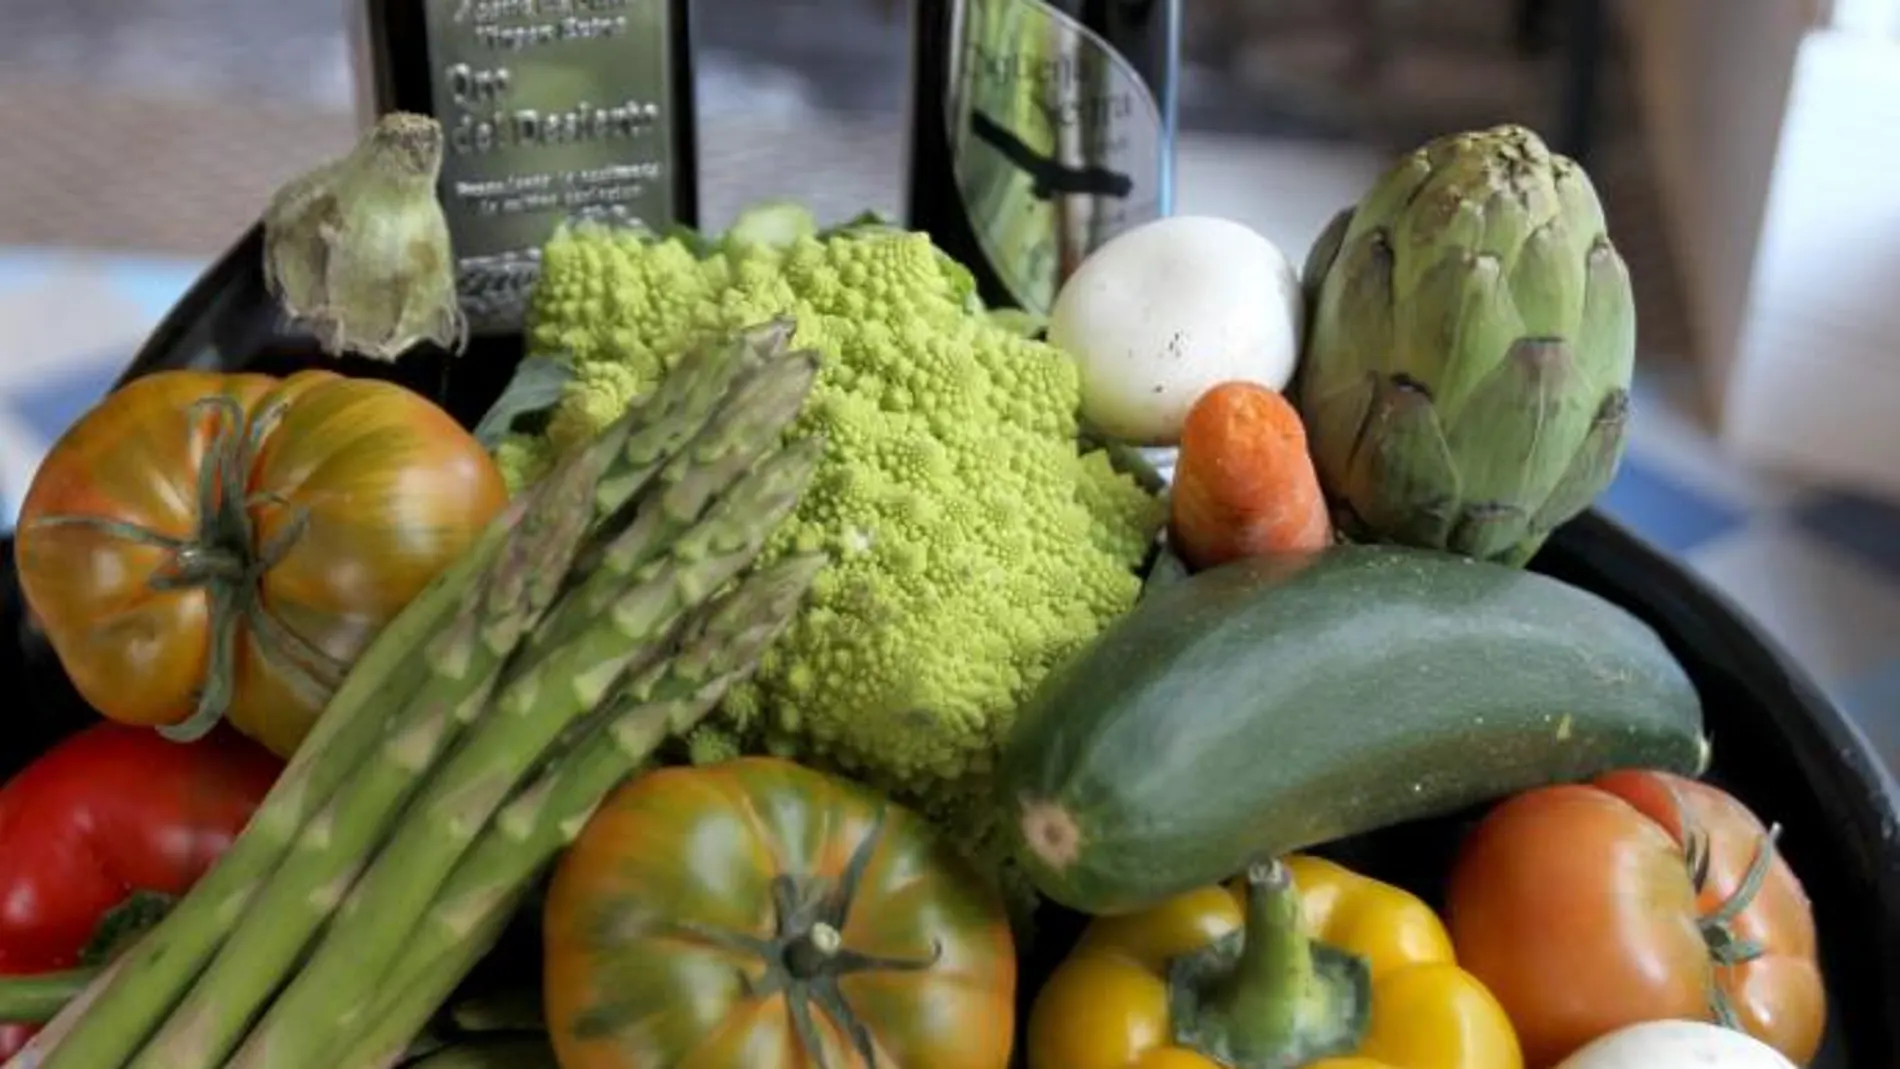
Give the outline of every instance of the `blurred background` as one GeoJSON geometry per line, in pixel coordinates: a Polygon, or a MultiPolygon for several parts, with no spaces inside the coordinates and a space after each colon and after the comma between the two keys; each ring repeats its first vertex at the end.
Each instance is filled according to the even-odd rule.
{"type": "MultiPolygon", "coordinates": [[[[1641,362],[1635,441],[1605,509],[1715,581],[1814,672],[1900,768],[1900,417],[1900,359],[1886,342],[1900,325],[1900,182],[1900,2],[1861,0],[1187,0],[1178,211],[1230,215],[1260,228],[1298,261],[1329,214],[1357,197],[1389,158],[1440,132],[1521,121],[1585,162],[1598,183],[1639,294],[1641,362]]],[[[91,403],[193,277],[251,223],[279,182],[349,147],[357,128],[343,0],[0,0],[0,492],[2,528],[46,445],[91,403]]],[[[828,219],[899,207],[907,81],[906,0],[698,0],[703,222],[716,227],[757,197],[797,196],[828,219]]]]}

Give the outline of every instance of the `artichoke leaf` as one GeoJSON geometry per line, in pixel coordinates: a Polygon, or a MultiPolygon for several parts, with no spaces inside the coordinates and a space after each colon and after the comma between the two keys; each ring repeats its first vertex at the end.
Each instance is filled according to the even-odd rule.
{"type": "Polygon", "coordinates": [[[1411,204],[1424,193],[1432,181],[1436,167],[1425,149],[1420,149],[1408,154],[1393,164],[1375,183],[1373,187],[1362,199],[1355,210],[1352,225],[1345,236],[1348,241],[1355,238],[1366,229],[1382,225],[1387,220],[1400,217],[1411,204]]]}
{"type": "Polygon", "coordinates": [[[1459,515],[1444,544],[1452,552],[1488,562],[1519,566],[1530,558],[1541,546],[1544,536],[1529,537],[1524,534],[1530,526],[1526,511],[1514,505],[1493,502],[1468,504],[1459,515]]]}
{"type": "Polygon", "coordinates": [[[1458,187],[1434,185],[1416,201],[1411,212],[1393,221],[1394,243],[1400,263],[1399,293],[1408,296],[1433,264],[1448,256],[1473,256],[1493,251],[1487,245],[1487,232],[1491,225],[1485,205],[1464,195],[1458,187]]]}
{"type": "Polygon", "coordinates": [[[1348,208],[1337,211],[1310,247],[1301,271],[1301,282],[1309,322],[1317,312],[1321,287],[1339,253],[1354,215],[1353,209],[1348,208]]]}
{"type": "Polygon", "coordinates": [[[1579,244],[1563,219],[1553,218],[1528,234],[1509,275],[1509,288],[1524,334],[1535,336],[1567,336],[1582,317],[1587,290],[1587,249],[1579,244]]]}
{"type": "MultiPolygon", "coordinates": [[[[1448,430],[1449,447],[1457,458],[1468,508],[1507,504],[1518,509],[1521,520],[1527,522],[1559,481],[1586,436],[1597,409],[1596,396],[1583,392],[1568,343],[1556,338],[1523,338],[1510,345],[1503,359],[1469,399],[1464,410],[1448,430]]],[[[1471,554],[1488,558],[1505,548],[1503,544],[1472,546],[1471,554]]],[[[1490,524],[1491,537],[1510,541],[1529,533],[1507,531],[1490,524]]]]}
{"type": "Polygon", "coordinates": [[[1351,345],[1335,345],[1325,361],[1316,362],[1302,383],[1323,396],[1359,379],[1366,371],[1384,368],[1390,356],[1398,305],[1394,276],[1395,260],[1387,231],[1380,227],[1350,238],[1340,251],[1328,283],[1319,293],[1318,312],[1332,322],[1347,324],[1351,345]]]}
{"type": "Polygon", "coordinates": [[[1371,531],[1380,540],[1395,540],[1411,544],[1442,545],[1460,499],[1460,474],[1441,427],[1428,388],[1404,376],[1376,378],[1372,401],[1354,447],[1345,483],[1350,512],[1348,528],[1360,527],[1360,536],[1371,531]]]}
{"type": "Polygon", "coordinates": [[[1606,396],[1594,416],[1588,433],[1573,459],[1530,521],[1533,533],[1546,534],[1586,509],[1613,480],[1625,451],[1629,410],[1629,393],[1616,388],[1606,396]]]}
{"type": "Polygon", "coordinates": [[[1308,429],[1309,449],[1323,483],[1344,481],[1380,376],[1373,369],[1385,363],[1394,339],[1392,276],[1393,259],[1383,229],[1356,236],[1338,255],[1342,270],[1329,274],[1331,281],[1320,294],[1320,308],[1327,317],[1354,325],[1356,345],[1333,350],[1325,361],[1303,360],[1292,394],[1308,429]]]}
{"type": "Polygon", "coordinates": [[[1511,343],[1524,332],[1501,276],[1502,266],[1498,258],[1484,253],[1441,256],[1423,277],[1411,297],[1397,313],[1399,337],[1386,366],[1395,373],[1429,385],[1441,420],[1449,426],[1463,419],[1470,397],[1492,373],[1511,343]]]}
{"type": "Polygon", "coordinates": [[[1323,486],[1330,488],[1343,486],[1349,478],[1355,455],[1359,452],[1374,401],[1384,377],[1372,372],[1367,372],[1324,393],[1315,389],[1306,394],[1302,417],[1309,425],[1321,424],[1330,429],[1324,436],[1309,436],[1309,451],[1323,486]]]}
{"type": "Polygon", "coordinates": [[[1553,179],[1559,203],[1558,211],[1568,220],[1578,234],[1603,234],[1607,228],[1607,223],[1597,191],[1583,168],[1565,157],[1552,157],[1553,179]]]}
{"type": "Polygon", "coordinates": [[[1594,240],[1586,254],[1583,301],[1574,334],[1581,348],[1578,355],[1583,365],[1593,370],[1594,382],[1604,387],[1627,388],[1633,376],[1636,345],[1636,316],[1631,282],[1627,267],[1606,235],[1600,235],[1594,240]]]}

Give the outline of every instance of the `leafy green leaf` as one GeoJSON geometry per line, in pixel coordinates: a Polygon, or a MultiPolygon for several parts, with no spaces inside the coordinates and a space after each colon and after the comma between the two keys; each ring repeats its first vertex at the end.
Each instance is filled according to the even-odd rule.
{"type": "Polygon", "coordinates": [[[652,239],[657,242],[678,241],[698,258],[705,258],[713,252],[714,243],[698,229],[675,222],[668,225],[652,239]]]}
{"type": "Polygon", "coordinates": [[[757,203],[741,212],[725,233],[722,242],[728,248],[750,245],[764,246],[777,249],[789,248],[801,239],[815,236],[818,232],[817,222],[808,209],[792,201],[771,200],[757,203]]]}
{"type": "Polygon", "coordinates": [[[998,308],[989,310],[985,313],[993,324],[1027,338],[1039,340],[1047,328],[1046,317],[1020,309],[1012,308],[998,308]]]}
{"type": "Polygon", "coordinates": [[[867,210],[851,218],[821,231],[819,235],[820,239],[838,236],[866,232],[882,232],[902,229],[897,221],[875,210],[867,210]]]}
{"type": "Polygon", "coordinates": [[[140,889],[134,891],[100,918],[80,954],[80,963],[88,968],[107,965],[123,950],[162,920],[176,901],[174,897],[160,892],[140,889]]]}
{"type": "Polygon", "coordinates": [[[500,396],[475,428],[472,435],[486,448],[493,450],[522,417],[546,413],[558,403],[576,372],[568,358],[535,355],[524,358],[500,396]]]}

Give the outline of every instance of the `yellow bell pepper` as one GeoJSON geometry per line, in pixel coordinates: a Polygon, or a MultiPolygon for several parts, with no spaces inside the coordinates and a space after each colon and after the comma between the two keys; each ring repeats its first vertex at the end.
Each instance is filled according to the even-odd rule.
{"type": "Polygon", "coordinates": [[[1501,1005],[1477,979],[1457,966],[1449,934],[1432,910],[1414,895],[1322,859],[1298,855],[1255,866],[1231,887],[1199,887],[1139,913],[1096,919],[1036,997],[1028,1030],[1028,1069],[1512,1069],[1524,1066],[1517,1038],[1501,1005]]]}

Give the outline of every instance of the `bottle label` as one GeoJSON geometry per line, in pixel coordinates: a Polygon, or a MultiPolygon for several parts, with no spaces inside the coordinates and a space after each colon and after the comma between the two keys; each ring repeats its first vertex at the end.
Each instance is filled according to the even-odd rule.
{"type": "Polygon", "coordinates": [[[539,264],[540,248],[563,219],[596,217],[666,229],[674,213],[673,109],[669,5],[667,0],[428,0],[428,41],[435,115],[444,129],[445,147],[439,190],[457,259],[458,287],[472,329],[484,333],[519,329],[539,264]]]}
{"type": "Polygon", "coordinates": [[[978,242],[996,274],[1025,311],[1047,315],[1061,284],[1089,252],[1124,230],[1156,218],[1164,211],[1165,137],[1160,107],[1136,68],[1098,33],[1041,0],[969,0],[959,5],[951,35],[953,63],[946,100],[955,181],[978,242]]]}

